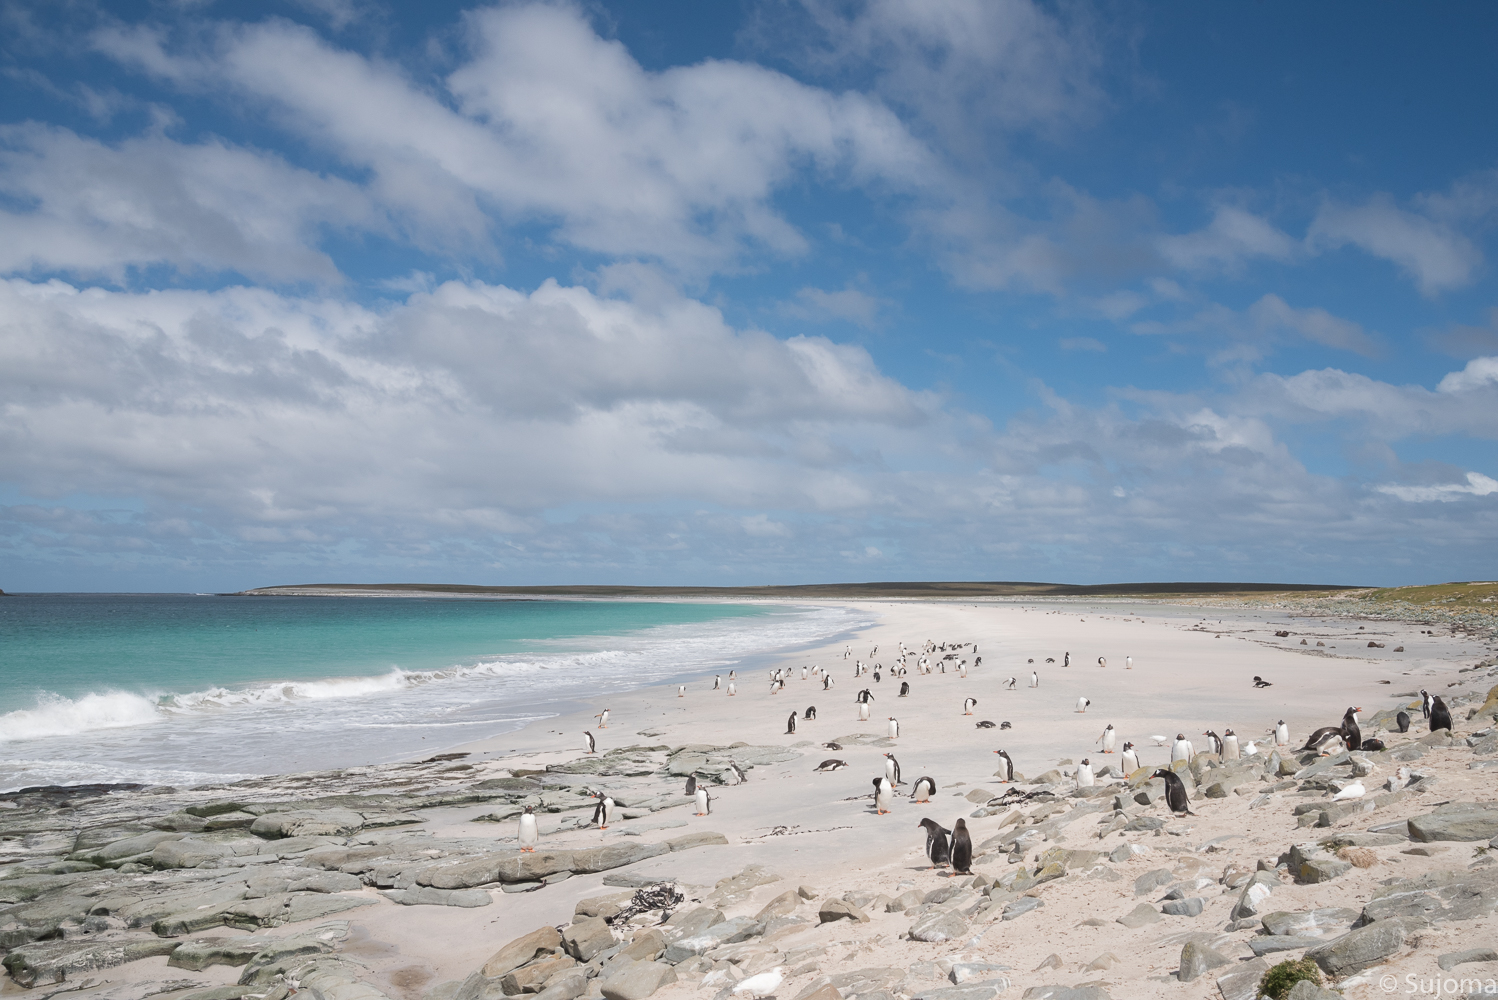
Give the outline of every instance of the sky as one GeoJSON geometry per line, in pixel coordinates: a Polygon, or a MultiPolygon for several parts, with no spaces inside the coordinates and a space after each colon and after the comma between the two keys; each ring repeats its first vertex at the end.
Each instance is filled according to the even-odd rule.
{"type": "Polygon", "coordinates": [[[0,588],[10,591],[221,591],[292,582],[593,583],[731,585],[882,580],[1245,581],[1394,585],[1495,578],[1498,568],[1498,59],[1498,7],[1477,2],[1435,5],[1032,3],[1021,0],[788,0],[462,3],[319,0],[0,1],[0,588]]]}

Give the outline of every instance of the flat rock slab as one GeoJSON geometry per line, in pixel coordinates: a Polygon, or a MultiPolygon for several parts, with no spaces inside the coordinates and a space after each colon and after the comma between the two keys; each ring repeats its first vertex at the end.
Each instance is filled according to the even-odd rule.
{"type": "Polygon", "coordinates": [[[3,966],[17,984],[27,988],[48,983],[60,983],[81,973],[115,967],[149,957],[170,955],[181,943],[152,937],[101,942],[51,942],[27,944],[13,950],[3,959],[3,966]]]}
{"type": "Polygon", "coordinates": [[[419,883],[445,889],[471,888],[494,882],[533,882],[563,871],[584,874],[603,872],[669,853],[667,844],[617,843],[598,848],[526,852],[500,852],[449,866],[429,869],[416,877],[419,883]]]}
{"type": "Polygon", "coordinates": [[[1485,947],[1440,955],[1438,959],[1438,966],[1444,971],[1448,971],[1460,965],[1469,963],[1498,961],[1498,951],[1490,947],[1485,947]]]}
{"type": "Polygon", "coordinates": [[[1130,929],[1136,929],[1161,920],[1161,915],[1149,903],[1139,903],[1134,910],[1117,920],[1117,922],[1130,929]]]}
{"type": "Polygon", "coordinates": [[[1037,897],[1025,897],[1005,906],[1001,920],[1006,921],[1015,919],[1044,905],[1044,901],[1037,897]]]}
{"type": "Polygon", "coordinates": [[[1270,969],[1270,963],[1258,957],[1216,978],[1216,984],[1223,1000],[1256,1000],[1259,995],[1258,987],[1264,973],[1270,969]]]}
{"type": "Polygon", "coordinates": [[[1398,919],[1386,919],[1357,929],[1306,952],[1306,957],[1312,959],[1323,971],[1337,978],[1348,976],[1380,963],[1403,948],[1406,937],[1406,926],[1398,919]]]}
{"type": "Polygon", "coordinates": [[[1409,836],[1411,840],[1423,842],[1488,840],[1498,835],[1498,805],[1485,803],[1449,803],[1424,816],[1413,817],[1408,820],[1409,836]]]}
{"type": "Polygon", "coordinates": [[[1182,949],[1177,977],[1180,982],[1190,982],[1213,969],[1233,964],[1233,961],[1206,945],[1195,941],[1188,941],[1182,949]]]}
{"type": "Polygon", "coordinates": [[[676,982],[676,975],[673,968],[665,963],[647,962],[636,962],[607,977],[599,986],[604,1000],[644,1000],[662,987],[676,982]]]}
{"type": "Polygon", "coordinates": [[[1359,917],[1361,911],[1342,907],[1327,907],[1306,911],[1279,911],[1265,915],[1262,919],[1263,928],[1271,935],[1325,936],[1331,929],[1341,933],[1351,926],[1359,917]]]}
{"type": "Polygon", "coordinates": [[[400,905],[435,905],[473,908],[490,905],[494,900],[487,890],[475,889],[467,889],[453,890],[419,886],[409,889],[386,890],[383,894],[400,905]]]}
{"type": "Polygon", "coordinates": [[[482,968],[483,977],[497,978],[531,961],[540,955],[555,953],[561,950],[561,934],[553,927],[542,927],[510,942],[489,958],[482,968]]]}
{"type": "Polygon", "coordinates": [[[703,846],[722,845],[727,845],[729,842],[726,836],[718,832],[702,831],[675,838],[665,841],[670,852],[680,852],[703,846]]]}
{"type": "Polygon", "coordinates": [[[1103,988],[1098,986],[1086,986],[1070,987],[1057,985],[1055,986],[1038,986],[1027,989],[1023,995],[1024,1000],[1111,1000],[1110,994],[1103,988]]]}
{"type": "Polygon", "coordinates": [[[303,955],[308,956],[329,953],[348,937],[349,922],[335,921],[314,928],[307,933],[282,936],[253,934],[244,936],[200,939],[185,942],[173,952],[168,962],[171,967],[199,971],[214,965],[245,966],[258,959],[263,964],[303,955]]]}
{"type": "Polygon", "coordinates": [[[937,910],[921,916],[910,926],[909,937],[913,940],[927,942],[941,942],[958,939],[967,935],[970,930],[969,924],[957,913],[950,910],[937,910]]]}
{"type": "Polygon", "coordinates": [[[991,1000],[1008,990],[1009,982],[1006,977],[1000,976],[986,980],[966,983],[961,985],[923,991],[911,994],[913,1000],[991,1000]]]}
{"type": "Polygon", "coordinates": [[[1260,956],[1315,947],[1325,943],[1327,939],[1317,936],[1271,935],[1249,938],[1248,945],[1256,956],[1260,956]]]}

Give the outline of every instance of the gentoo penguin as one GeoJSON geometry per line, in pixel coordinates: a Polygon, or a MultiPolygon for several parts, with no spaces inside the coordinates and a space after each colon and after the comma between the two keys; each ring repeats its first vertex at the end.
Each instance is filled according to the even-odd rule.
{"type": "Polygon", "coordinates": [[[747,773],[734,761],[730,760],[728,763],[729,770],[735,777],[735,784],[744,784],[747,780],[747,773]]]}
{"type": "Polygon", "coordinates": [[[1132,656],[1128,655],[1126,658],[1126,670],[1132,670],[1132,656]]]}
{"type": "Polygon", "coordinates": [[[977,699],[968,696],[963,703],[963,714],[970,716],[973,714],[972,709],[977,705],[977,699]]]}
{"type": "Polygon", "coordinates": [[[1008,721],[1004,721],[999,725],[1000,730],[1008,730],[1012,728],[1012,723],[1008,721]]]}
{"type": "Polygon", "coordinates": [[[870,717],[870,705],[866,702],[859,702],[857,707],[858,721],[868,721],[870,717]]]}
{"type": "Polygon", "coordinates": [[[849,766],[845,761],[838,759],[826,759],[813,770],[817,772],[829,772],[838,770],[849,766]]]}
{"type": "Polygon", "coordinates": [[[856,700],[862,703],[867,702],[871,702],[875,699],[870,690],[866,688],[861,690],[860,690],[856,696],[856,700]]]}
{"type": "Polygon", "coordinates": [[[695,804],[697,816],[705,816],[710,814],[710,795],[705,787],[699,786],[695,792],[695,804]]]}
{"type": "Polygon", "coordinates": [[[1328,756],[1330,751],[1324,748],[1332,741],[1345,741],[1345,733],[1341,725],[1335,726],[1322,727],[1316,730],[1309,736],[1306,744],[1296,752],[1302,752],[1310,750],[1319,750],[1322,756],[1328,756]]]}
{"type": "Polygon", "coordinates": [[[730,681],[731,682],[736,680],[736,669],[731,669],[728,676],[730,681]]]}
{"type": "Polygon", "coordinates": [[[881,675],[880,670],[876,669],[873,673],[873,680],[877,683],[881,681],[881,675]]]}
{"type": "Polygon", "coordinates": [[[594,735],[589,731],[585,730],[583,735],[584,735],[587,749],[586,750],[587,753],[594,753],[596,750],[596,741],[594,735]]]}
{"type": "Polygon", "coordinates": [[[727,696],[736,696],[736,682],[731,680],[730,680],[727,686],[727,696]]]}
{"type": "Polygon", "coordinates": [[[1172,746],[1172,754],[1171,759],[1172,763],[1178,760],[1191,760],[1194,755],[1194,749],[1190,741],[1186,740],[1183,734],[1178,734],[1172,746]]]}
{"type": "Polygon", "coordinates": [[[1241,759],[1239,743],[1237,737],[1232,729],[1226,729],[1222,737],[1222,760],[1237,760],[1241,759]]]}
{"type": "Polygon", "coordinates": [[[1070,661],[1070,654],[1067,650],[1064,654],[1063,664],[1062,662],[1063,667],[1069,667],[1070,661]]]}
{"type": "Polygon", "coordinates": [[[1366,738],[1362,740],[1362,745],[1361,749],[1366,752],[1379,752],[1388,748],[1382,740],[1374,738],[1366,738]]]}
{"type": "Polygon", "coordinates": [[[1095,776],[1089,760],[1085,757],[1077,767],[1076,776],[1078,787],[1091,787],[1095,785],[1095,776]]]}
{"type": "Polygon", "coordinates": [[[684,698],[686,693],[686,685],[680,685],[678,691],[678,698],[684,698]]]}
{"type": "Polygon", "coordinates": [[[1075,711],[1079,713],[1085,713],[1086,709],[1090,704],[1090,700],[1085,697],[1079,697],[1077,701],[1075,711]]]}
{"type": "Polygon", "coordinates": [[[929,776],[923,776],[914,783],[911,799],[918,802],[929,802],[936,789],[934,779],[929,776]]]}
{"type": "Polygon", "coordinates": [[[926,853],[931,862],[933,867],[944,867],[950,860],[950,851],[947,838],[947,831],[937,823],[929,818],[924,818],[918,826],[925,829],[927,834],[926,853]]]}
{"type": "Polygon", "coordinates": [[[1103,753],[1110,754],[1114,752],[1116,737],[1116,731],[1110,722],[1098,739],[1102,743],[1103,749],[1103,753]]]}
{"type": "Polygon", "coordinates": [[[965,678],[967,675],[967,663],[965,659],[959,663],[957,670],[960,678],[965,678]]]}
{"type": "Polygon", "coordinates": [[[996,727],[996,724],[990,720],[981,720],[974,724],[976,728],[985,729],[991,729],[996,727]]]}
{"type": "Polygon", "coordinates": [[[829,691],[832,689],[834,681],[832,676],[829,672],[823,675],[824,691],[829,691]]]}
{"type": "Polygon", "coordinates": [[[1007,690],[1014,690],[1017,684],[1017,678],[1012,676],[1004,682],[1004,688],[1007,690]]]}
{"type": "Polygon", "coordinates": [[[1423,717],[1428,719],[1431,713],[1432,697],[1425,689],[1421,689],[1420,694],[1422,698],[1422,713],[1423,717]]]}
{"type": "Polygon", "coordinates": [[[899,723],[895,717],[889,717],[887,731],[888,737],[893,739],[899,737],[899,723]]]}
{"type": "Polygon", "coordinates": [[[885,753],[885,775],[891,781],[892,785],[896,786],[901,783],[900,776],[900,767],[898,762],[892,753],[885,753]]]}
{"type": "Polygon", "coordinates": [[[808,706],[804,713],[803,718],[806,720],[815,720],[817,716],[817,712],[816,708],[813,704],[812,706],[808,706]]]}
{"type": "Polygon", "coordinates": [[[1260,676],[1256,675],[1253,678],[1253,686],[1256,688],[1266,688],[1273,685],[1272,683],[1265,680],[1260,676]]]}
{"type": "Polygon", "coordinates": [[[786,735],[791,735],[795,733],[796,729],[796,724],[798,713],[792,710],[788,718],[786,735]]]}
{"type": "Polygon", "coordinates": [[[1014,767],[1013,762],[1006,750],[994,750],[994,752],[1001,757],[1000,769],[996,774],[1000,777],[1001,783],[1011,783],[1014,779],[1014,767]]]}
{"type": "Polygon", "coordinates": [[[910,686],[908,682],[902,681],[898,697],[904,698],[909,696],[910,691],[910,686]]]}
{"type": "Polygon", "coordinates": [[[721,687],[721,675],[715,675],[715,680],[713,690],[719,690],[721,687]]]}
{"type": "Polygon", "coordinates": [[[1032,676],[1031,681],[1029,686],[1032,688],[1038,688],[1038,672],[1032,671],[1032,676]]]}
{"type": "Polygon", "coordinates": [[[1126,742],[1123,747],[1120,764],[1125,778],[1141,767],[1138,755],[1132,742],[1126,742]]]}
{"type": "Polygon", "coordinates": [[[830,741],[819,745],[824,749],[839,751],[843,748],[841,744],[833,741],[830,741]]]}
{"type": "Polygon", "coordinates": [[[893,796],[893,788],[888,778],[882,776],[872,780],[875,790],[874,795],[877,815],[882,815],[891,811],[893,796]]]}
{"type": "Polygon", "coordinates": [[[803,664],[802,671],[802,679],[803,681],[808,679],[808,674],[809,668],[803,664]]]}
{"type": "Polygon", "coordinates": [[[1222,742],[1220,737],[1213,730],[1208,730],[1201,734],[1208,738],[1208,752],[1221,755],[1222,751],[1222,742]]]}
{"type": "Polygon", "coordinates": [[[1172,770],[1161,768],[1154,772],[1153,777],[1161,778],[1165,784],[1165,796],[1167,805],[1171,812],[1177,815],[1196,815],[1189,810],[1189,798],[1183,782],[1179,775],[1172,770]]]}
{"type": "Polygon", "coordinates": [[[1099,655],[1098,659],[1098,663],[1099,667],[1106,667],[1107,663],[1105,657],[1099,655]]]}
{"type": "Polygon", "coordinates": [[[1438,695],[1431,698],[1430,715],[1430,731],[1435,732],[1443,729],[1448,730],[1452,729],[1452,719],[1449,710],[1442,699],[1438,695]]]}
{"type": "Polygon", "coordinates": [[[539,836],[537,822],[532,806],[527,805],[519,819],[518,841],[521,850],[527,852],[533,852],[539,836]]]}
{"type": "Polygon", "coordinates": [[[599,825],[599,829],[607,829],[612,817],[615,804],[614,800],[605,793],[596,793],[598,800],[593,816],[593,822],[599,825]]]}
{"type": "Polygon", "coordinates": [[[1290,744],[1290,736],[1288,727],[1284,720],[1282,719],[1277,722],[1275,730],[1275,744],[1278,746],[1285,746],[1290,744]]]}
{"type": "Polygon", "coordinates": [[[955,821],[951,839],[951,860],[952,868],[955,873],[964,875],[969,874],[973,853],[973,845],[964,819],[959,818],[955,821]]]}
{"type": "Polygon", "coordinates": [[[1362,742],[1358,714],[1363,709],[1350,706],[1346,711],[1342,721],[1343,737],[1349,750],[1355,752],[1362,749],[1362,742]]]}
{"type": "Polygon", "coordinates": [[[609,715],[609,709],[606,709],[594,716],[600,720],[597,728],[607,728],[607,724],[609,715]]]}
{"type": "Polygon", "coordinates": [[[694,797],[697,789],[697,779],[695,774],[688,775],[685,787],[685,797],[694,797]]]}
{"type": "Polygon", "coordinates": [[[1410,717],[1406,711],[1401,710],[1396,716],[1396,724],[1400,733],[1408,733],[1410,725],[1410,717]]]}

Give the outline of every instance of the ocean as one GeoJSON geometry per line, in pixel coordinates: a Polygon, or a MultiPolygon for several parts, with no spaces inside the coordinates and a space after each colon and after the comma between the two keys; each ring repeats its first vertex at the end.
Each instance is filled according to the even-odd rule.
{"type": "Polygon", "coordinates": [[[839,607],[677,602],[524,600],[406,597],[244,597],[205,595],[22,594],[0,598],[0,791],[32,785],[127,781],[184,786],[269,774],[378,763],[418,755],[507,732],[610,693],[717,672],[830,639],[867,623],[869,616],[839,607]]]}

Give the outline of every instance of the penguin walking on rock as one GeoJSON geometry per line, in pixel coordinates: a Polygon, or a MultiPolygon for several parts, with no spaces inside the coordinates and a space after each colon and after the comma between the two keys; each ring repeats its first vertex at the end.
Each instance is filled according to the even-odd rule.
{"type": "Polygon", "coordinates": [[[538,839],[538,831],[537,820],[533,810],[533,806],[527,805],[519,820],[518,840],[521,852],[534,852],[538,839]]]}
{"type": "Polygon", "coordinates": [[[1222,749],[1221,739],[1213,730],[1208,730],[1202,734],[1208,738],[1208,752],[1221,755],[1222,749]]]}
{"type": "Polygon", "coordinates": [[[953,871],[957,874],[965,875],[969,874],[973,855],[973,845],[964,819],[958,818],[953,826],[951,840],[951,862],[953,871]]]}
{"type": "Polygon", "coordinates": [[[914,783],[911,798],[914,802],[929,802],[936,790],[934,779],[929,776],[923,776],[914,783]]]}
{"type": "Polygon", "coordinates": [[[1449,710],[1441,697],[1435,696],[1431,698],[1430,716],[1430,731],[1435,732],[1439,730],[1452,730],[1452,718],[1449,710]]]}
{"type": "Polygon", "coordinates": [[[996,773],[1000,778],[1001,783],[1011,783],[1014,779],[1014,764],[1007,751],[1001,749],[992,751],[1001,757],[1000,770],[996,773]]]}
{"type": "Polygon", "coordinates": [[[970,697],[964,699],[963,706],[963,714],[969,716],[973,714],[972,709],[978,704],[977,699],[970,697]]]}
{"type": "Polygon", "coordinates": [[[1165,795],[1167,806],[1173,814],[1180,815],[1196,816],[1189,810],[1189,798],[1182,779],[1173,770],[1162,768],[1154,772],[1153,777],[1161,778],[1165,784],[1165,795]]]}
{"type": "Polygon", "coordinates": [[[788,717],[786,735],[793,735],[796,731],[796,725],[798,713],[793,710],[788,717]]]}
{"type": "Polygon", "coordinates": [[[598,800],[593,816],[593,823],[597,824],[601,830],[607,829],[612,817],[614,808],[616,804],[614,800],[605,793],[595,793],[598,800]]]}
{"type": "Polygon", "coordinates": [[[1222,739],[1222,760],[1241,760],[1241,753],[1238,738],[1231,728],[1225,730],[1222,739]]]}
{"type": "Polygon", "coordinates": [[[949,832],[933,820],[925,818],[917,825],[925,830],[927,835],[926,848],[926,853],[934,868],[939,867],[944,867],[950,862],[950,849],[947,837],[949,832]]]}

